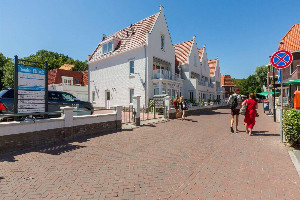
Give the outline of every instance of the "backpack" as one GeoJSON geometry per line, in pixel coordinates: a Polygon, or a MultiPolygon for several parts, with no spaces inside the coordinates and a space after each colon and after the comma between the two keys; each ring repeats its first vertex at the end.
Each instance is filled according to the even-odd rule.
{"type": "Polygon", "coordinates": [[[238,102],[237,101],[238,95],[232,95],[230,99],[229,104],[231,109],[234,109],[238,106],[238,102]]]}
{"type": "Polygon", "coordinates": [[[182,104],[183,109],[187,109],[187,102],[185,101],[183,101],[182,104]]]}

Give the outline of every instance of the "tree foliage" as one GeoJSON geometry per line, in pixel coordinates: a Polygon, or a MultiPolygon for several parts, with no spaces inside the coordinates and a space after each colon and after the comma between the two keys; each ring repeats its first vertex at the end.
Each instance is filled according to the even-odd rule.
{"type": "MultiPolygon", "coordinates": [[[[13,63],[11,59],[6,57],[1,53],[0,54],[0,91],[5,85],[5,87],[9,87],[9,85],[5,84],[6,78],[6,72],[11,64],[13,65],[13,63]]],[[[13,71],[13,66],[12,69],[13,71]]]]}
{"type": "Polygon", "coordinates": [[[33,54],[22,59],[27,60],[44,63],[47,59],[48,63],[48,66],[49,70],[55,69],[65,64],[69,64],[74,65],[73,71],[85,71],[88,69],[87,62],[88,61],[83,62],[78,60],[75,60],[68,56],[54,52],[45,50],[40,50],[34,54],[33,54]]]}
{"type": "Polygon", "coordinates": [[[260,66],[258,66],[255,71],[255,72],[254,76],[255,75],[257,79],[260,84],[261,88],[265,85],[266,87],[267,83],[267,79],[268,67],[264,65],[260,66]]]}
{"type": "MultiPolygon", "coordinates": [[[[33,54],[27,57],[21,58],[18,59],[26,60],[43,63],[47,60],[48,62],[48,69],[50,70],[58,68],[63,65],[66,64],[70,64],[75,66],[71,69],[74,71],[86,71],[88,68],[87,61],[82,62],[82,61],[72,59],[72,58],[66,55],[57,53],[55,52],[44,50],[40,50],[34,54],[33,54]]],[[[10,58],[6,58],[1,52],[0,54],[0,91],[3,87],[13,87],[14,85],[14,64],[12,59],[10,58]]],[[[40,67],[44,65],[41,65],[41,66],[36,65],[40,67]]]]}

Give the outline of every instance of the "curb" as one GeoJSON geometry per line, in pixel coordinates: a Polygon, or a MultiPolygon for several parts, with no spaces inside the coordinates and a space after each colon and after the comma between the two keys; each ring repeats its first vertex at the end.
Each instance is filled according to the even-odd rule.
{"type": "Polygon", "coordinates": [[[292,150],[294,151],[289,151],[289,154],[293,163],[295,167],[297,172],[298,172],[299,178],[300,176],[300,159],[299,157],[299,161],[296,155],[295,156],[295,152],[299,153],[300,155],[300,151],[298,150],[292,150]]]}

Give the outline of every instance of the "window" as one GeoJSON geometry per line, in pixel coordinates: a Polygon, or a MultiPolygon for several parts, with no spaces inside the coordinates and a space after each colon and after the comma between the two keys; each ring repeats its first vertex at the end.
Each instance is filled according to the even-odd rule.
{"type": "Polygon", "coordinates": [[[164,35],[161,35],[161,49],[164,50],[164,44],[165,46],[164,42],[165,43],[164,39],[164,35]]]}
{"type": "Polygon", "coordinates": [[[75,79],[75,83],[78,84],[80,84],[79,79],[75,79]]]}
{"type": "Polygon", "coordinates": [[[168,91],[168,96],[171,96],[171,89],[166,90],[168,91]]]}
{"type": "Polygon", "coordinates": [[[10,90],[9,90],[5,93],[3,94],[2,98],[14,98],[14,90],[12,89],[10,90]]]}
{"type": "Polygon", "coordinates": [[[193,92],[190,92],[190,100],[191,100],[195,99],[193,97],[193,92]]]}
{"type": "Polygon", "coordinates": [[[172,93],[172,98],[175,98],[175,94],[176,92],[173,88],[172,93]]]}
{"type": "Polygon", "coordinates": [[[106,94],[106,100],[110,100],[110,91],[107,91],[106,94]]]}
{"type": "Polygon", "coordinates": [[[62,76],[62,83],[65,85],[73,85],[73,77],[62,76]]]}
{"type": "Polygon", "coordinates": [[[105,54],[112,51],[113,42],[112,41],[106,44],[103,44],[102,49],[103,54],[105,54]]]}
{"type": "Polygon", "coordinates": [[[130,89],[130,103],[133,103],[134,89],[130,89]]]}
{"type": "Polygon", "coordinates": [[[158,95],[159,93],[159,88],[155,88],[154,91],[154,95],[158,95]]]}
{"type": "Polygon", "coordinates": [[[72,95],[67,93],[62,93],[63,100],[66,101],[75,101],[76,98],[72,95]]]}
{"type": "Polygon", "coordinates": [[[107,49],[107,44],[104,44],[102,48],[104,49],[102,51],[104,55],[105,54],[108,52],[107,49]]]}
{"type": "Polygon", "coordinates": [[[111,52],[112,50],[112,42],[109,42],[108,45],[108,52],[111,52]]]}
{"type": "Polygon", "coordinates": [[[130,62],[130,74],[134,74],[134,61],[132,59],[130,62]]]}
{"type": "Polygon", "coordinates": [[[95,91],[93,91],[92,94],[92,101],[95,101],[95,91]]]}
{"type": "Polygon", "coordinates": [[[197,63],[196,60],[196,56],[194,54],[194,66],[198,66],[195,64],[197,63]]]}

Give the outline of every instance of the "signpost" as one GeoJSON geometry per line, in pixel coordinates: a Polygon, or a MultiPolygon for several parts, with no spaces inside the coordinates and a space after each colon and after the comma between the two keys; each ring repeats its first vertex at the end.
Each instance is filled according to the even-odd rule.
{"type": "MultiPolygon", "coordinates": [[[[293,56],[292,55],[289,51],[283,50],[279,50],[272,55],[271,60],[272,65],[276,68],[280,70],[279,71],[278,75],[279,75],[278,79],[278,83],[282,84],[281,85],[281,99],[280,120],[280,136],[281,144],[283,141],[283,134],[282,123],[283,105],[283,92],[282,73],[282,69],[286,68],[287,67],[291,64],[293,60],[293,56]]],[[[273,81],[275,77],[273,75],[273,81]]],[[[275,92],[274,94],[274,100],[275,98],[275,92]]],[[[274,82],[274,87],[275,85],[275,80],[274,82]]]]}
{"type": "Polygon", "coordinates": [[[45,63],[41,63],[18,59],[18,56],[15,56],[15,70],[14,103],[14,114],[23,113],[41,113],[48,112],[48,65],[47,60],[45,63]]]}

